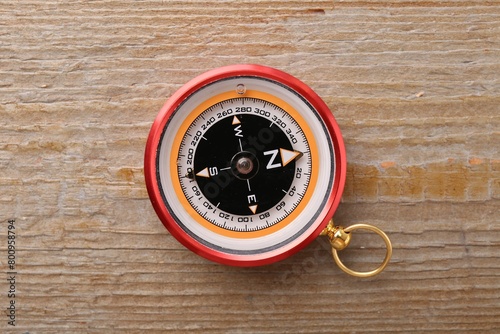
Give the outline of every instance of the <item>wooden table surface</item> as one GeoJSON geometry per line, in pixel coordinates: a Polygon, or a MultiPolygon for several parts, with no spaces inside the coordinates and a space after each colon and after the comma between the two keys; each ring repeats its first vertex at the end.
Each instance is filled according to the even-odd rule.
{"type": "MultiPolygon", "coordinates": [[[[410,332],[498,333],[500,326],[500,2],[481,0],[415,1],[407,0],[286,1],[280,0],[242,1],[110,1],[2,0],[0,8],[0,306],[4,311],[0,326],[5,333],[157,333],[169,331],[184,333],[367,333],[410,332]],[[379,226],[389,234],[394,246],[393,260],[383,274],[369,279],[351,278],[333,264],[326,242],[320,238],[291,258],[266,267],[236,268],[210,263],[184,248],[167,232],[153,211],[143,181],[144,146],[152,122],[165,100],[188,80],[212,68],[235,63],[258,63],[287,71],[312,87],[329,105],[343,132],[348,154],[347,186],[334,220],[345,226],[362,221],[379,226]],[[9,224],[15,233],[15,265],[8,258],[9,224]],[[14,312],[16,325],[8,324],[14,312]]],[[[358,269],[376,266],[383,256],[382,241],[368,234],[359,234],[354,245],[342,254],[343,260],[358,269]]]]}

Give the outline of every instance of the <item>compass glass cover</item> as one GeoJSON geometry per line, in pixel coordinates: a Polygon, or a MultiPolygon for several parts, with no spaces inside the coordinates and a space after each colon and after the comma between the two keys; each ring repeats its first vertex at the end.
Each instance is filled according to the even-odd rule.
{"type": "Polygon", "coordinates": [[[147,144],[145,174],[149,193],[159,217],[172,234],[187,247],[205,257],[218,262],[235,265],[254,265],[270,263],[283,258],[303,247],[318,235],[339,202],[345,176],[344,148],[338,128],[325,104],[306,86],[298,80],[279,71],[265,67],[243,65],[239,68],[234,66],[206,74],[189,83],[167,102],[153,125],[147,144]]]}

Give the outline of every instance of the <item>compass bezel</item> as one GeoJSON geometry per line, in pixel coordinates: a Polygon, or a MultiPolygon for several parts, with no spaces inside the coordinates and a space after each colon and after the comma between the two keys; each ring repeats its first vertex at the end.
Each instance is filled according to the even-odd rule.
{"type": "Polygon", "coordinates": [[[198,76],[184,85],[169,98],[161,109],[152,126],[146,145],[144,170],[147,189],[153,206],[162,223],[174,237],[190,250],[210,260],[224,264],[240,266],[253,266],[267,264],[281,260],[302,249],[319,235],[333,215],[340,201],[346,178],[346,153],[340,129],[327,105],[311,88],[298,79],[286,73],[276,69],[260,65],[247,64],[222,67],[212,70],[198,76]],[[323,209],[316,215],[315,228],[306,230],[307,235],[288,247],[265,253],[245,255],[231,254],[209,247],[201,243],[179,226],[170,212],[167,204],[162,196],[160,182],[158,174],[158,153],[162,137],[169,120],[182,103],[197,91],[206,86],[217,81],[242,76],[248,76],[261,78],[276,82],[294,92],[314,108],[321,119],[330,137],[333,148],[335,173],[332,187],[323,209]]]}

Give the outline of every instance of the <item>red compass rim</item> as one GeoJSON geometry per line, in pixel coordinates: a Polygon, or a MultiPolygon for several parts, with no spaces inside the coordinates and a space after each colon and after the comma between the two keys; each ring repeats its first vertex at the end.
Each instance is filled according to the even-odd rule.
{"type": "Polygon", "coordinates": [[[144,167],[145,180],[148,194],[155,211],[163,224],[172,235],[182,244],[195,253],[209,260],[227,265],[240,266],[254,266],[270,264],[284,259],[304,248],[319,235],[333,215],[340,202],[345,183],[347,166],[345,148],[340,129],[330,110],[324,101],[307,85],[295,77],[280,70],[262,65],[250,64],[239,64],[217,68],[204,73],[194,78],[180,88],[168,99],[160,110],[151,128],[147,141],[145,150],[144,167]],[[249,255],[239,255],[224,253],[205,246],[187,234],[176,222],[163,201],[157,175],[157,154],[163,132],[168,121],[180,104],[192,94],[201,88],[216,81],[237,76],[253,76],[275,81],[293,90],[313,106],[325,124],[332,141],[335,158],[335,179],[324,208],[316,221],[322,221],[311,233],[298,241],[290,243],[291,246],[284,250],[280,249],[271,252],[249,255]]]}

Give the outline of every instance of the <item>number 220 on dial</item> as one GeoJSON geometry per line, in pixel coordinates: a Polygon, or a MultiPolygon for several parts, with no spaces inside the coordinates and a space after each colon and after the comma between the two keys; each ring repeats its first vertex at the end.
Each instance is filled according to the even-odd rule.
{"type": "Polygon", "coordinates": [[[210,71],[192,80],[171,97],[160,112],[151,130],[146,148],[145,173],[148,191],[155,210],[165,226],[181,243],[206,258],[225,264],[244,266],[267,264],[284,258],[304,247],[318,235],[332,215],[339,202],[345,179],[345,151],[339,129],[329,110],[321,99],[308,87],[297,79],[279,70],[257,65],[234,65],[210,71]]]}

